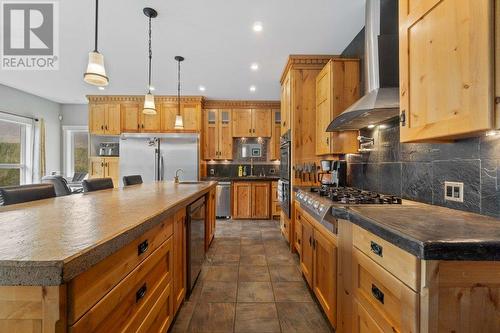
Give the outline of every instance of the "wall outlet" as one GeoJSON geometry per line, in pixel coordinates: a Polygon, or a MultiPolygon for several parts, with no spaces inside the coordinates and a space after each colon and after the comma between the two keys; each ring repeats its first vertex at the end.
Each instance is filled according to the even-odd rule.
{"type": "Polygon", "coordinates": [[[444,197],[445,201],[463,202],[464,198],[464,189],[463,191],[464,184],[460,182],[451,182],[445,181],[444,188],[444,197]]]}
{"type": "Polygon", "coordinates": [[[211,168],[210,169],[210,175],[213,176],[215,175],[215,169],[211,168]]]}

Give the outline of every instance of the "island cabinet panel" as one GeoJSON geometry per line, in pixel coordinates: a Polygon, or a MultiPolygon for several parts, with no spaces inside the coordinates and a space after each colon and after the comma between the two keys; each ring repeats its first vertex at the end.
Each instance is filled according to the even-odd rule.
{"type": "Polygon", "coordinates": [[[152,253],[162,245],[173,233],[173,218],[168,218],[164,222],[153,228],[129,244],[70,281],[68,284],[68,323],[72,325],[85,314],[88,310],[94,306],[120,282],[125,277],[136,267],[146,259],[152,253]]]}
{"type": "Polygon", "coordinates": [[[0,333],[41,333],[49,332],[62,333],[66,332],[66,286],[0,286],[0,333]]]}
{"type": "MultiPolygon", "coordinates": [[[[171,237],[141,263],[128,275],[81,318],[75,324],[70,327],[69,332],[79,333],[94,332],[104,332],[137,331],[137,327],[143,322],[159,297],[166,289],[170,295],[170,285],[172,277],[172,238],[171,237]]],[[[172,304],[169,305],[170,312],[172,308],[172,304]]]]}
{"type": "MultiPolygon", "coordinates": [[[[352,333],[384,333],[384,330],[378,326],[374,319],[370,315],[357,301],[354,301],[353,308],[353,328],[352,333]]],[[[345,331],[348,332],[350,331],[345,331]]]]}
{"type": "Polygon", "coordinates": [[[494,60],[493,35],[494,3],[490,0],[449,0],[415,1],[401,0],[399,6],[400,84],[401,142],[415,142],[452,139],[476,135],[480,132],[494,128],[494,80],[493,76],[494,60]]]}
{"type": "Polygon", "coordinates": [[[175,314],[178,311],[186,295],[187,275],[186,250],[186,210],[182,209],[175,214],[174,219],[174,225],[173,229],[174,233],[173,238],[174,243],[173,250],[173,258],[174,262],[173,271],[174,275],[173,284],[173,309],[175,314]]]}
{"type": "Polygon", "coordinates": [[[206,224],[205,229],[205,249],[207,252],[215,235],[216,225],[216,190],[211,190],[207,196],[208,200],[207,201],[208,203],[206,208],[207,214],[206,224]]]}

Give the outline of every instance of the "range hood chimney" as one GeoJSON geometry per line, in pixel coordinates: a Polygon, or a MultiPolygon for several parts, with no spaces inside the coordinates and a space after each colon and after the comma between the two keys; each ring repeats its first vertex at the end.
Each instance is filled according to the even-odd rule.
{"type": "Polygon", "coordinates": [[[327,129],[328,132],[348,130],[356,130],[394,118],[399,116],[399,67],[398,18],[398,0],[366,0],[365,29],[365,58],[366,94],[331,122],[327,129]]]}

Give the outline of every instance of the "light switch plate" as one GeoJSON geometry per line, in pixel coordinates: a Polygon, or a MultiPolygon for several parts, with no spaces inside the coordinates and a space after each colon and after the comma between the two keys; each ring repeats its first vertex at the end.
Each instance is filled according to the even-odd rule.
{"type": "Polygon", "coordinates": [[[464,198],[464,184],[461,182],[451,182],[445,181],[444,188],[444,197],[445,201],[463,202],[464,198]]]}

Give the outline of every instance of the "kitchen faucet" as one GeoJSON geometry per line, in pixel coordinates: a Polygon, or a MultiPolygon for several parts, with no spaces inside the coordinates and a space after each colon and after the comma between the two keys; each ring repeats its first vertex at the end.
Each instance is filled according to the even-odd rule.
{"type": "Polygon", "coordinates": [[[179,184],[179,177],[178,173],[180,172],[182,173],[184,172],[183,169],[177,169],[175,173],[174,182],[174,183],[179,184]]]}

